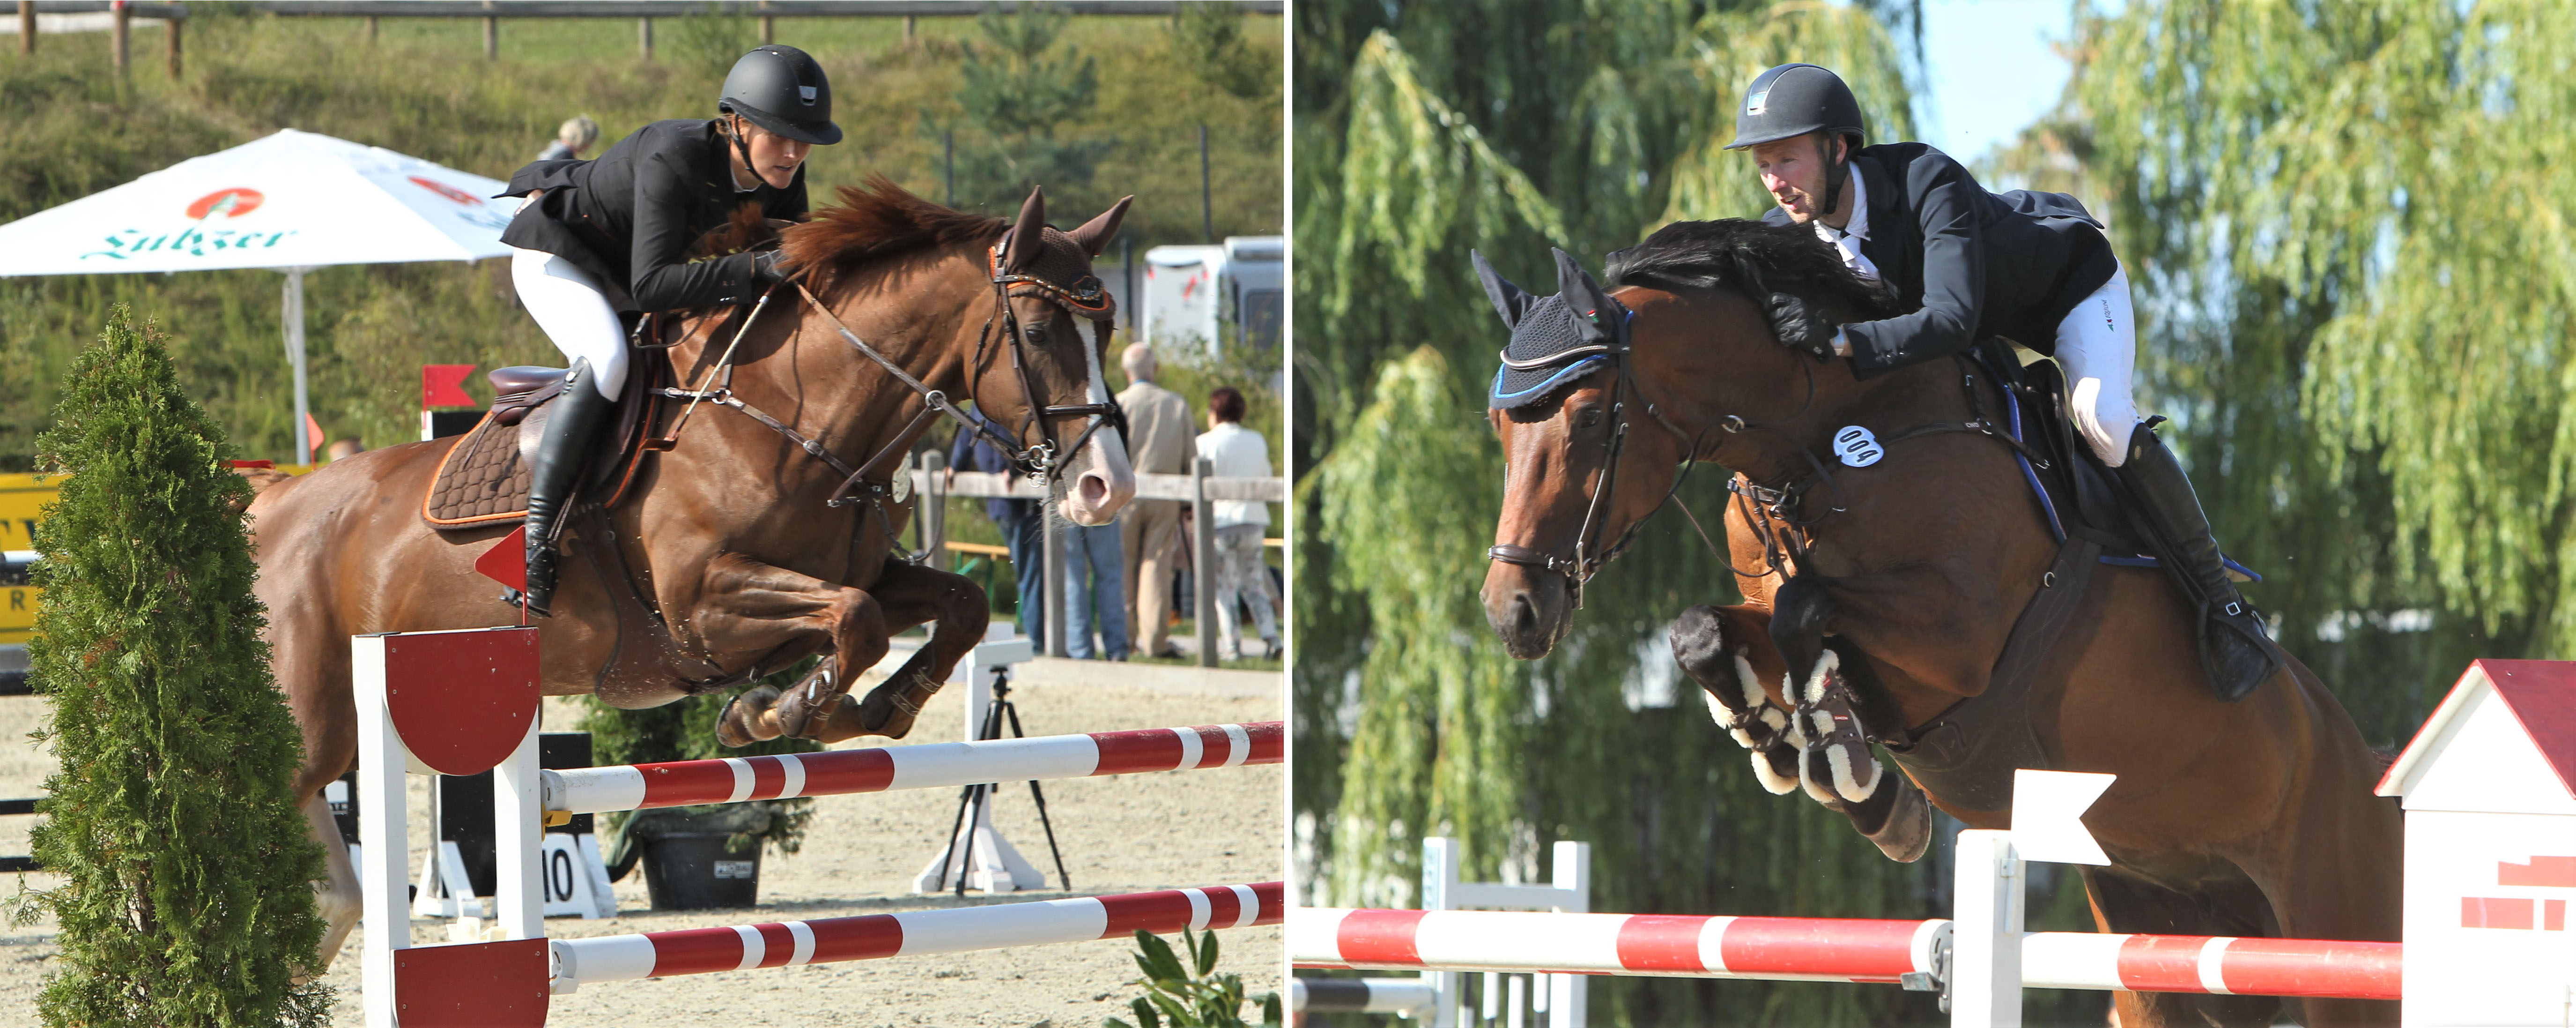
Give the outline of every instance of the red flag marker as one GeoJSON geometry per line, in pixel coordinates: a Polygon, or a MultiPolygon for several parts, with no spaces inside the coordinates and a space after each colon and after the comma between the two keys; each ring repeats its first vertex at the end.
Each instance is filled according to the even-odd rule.
{"type": "Polygon", "coordinates": [[[424,410],[442,407],[471,407],[477,404],[464,389],[464,382],[477,365],[471,364],[431,364],[422,366],[422,406],[424,410]]]}

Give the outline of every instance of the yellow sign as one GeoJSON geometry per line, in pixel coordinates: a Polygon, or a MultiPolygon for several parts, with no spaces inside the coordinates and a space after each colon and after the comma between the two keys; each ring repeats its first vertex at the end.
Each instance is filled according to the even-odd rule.
{"type": "MultiPolygon", "coordinates": [[[[43,508],[54,501],[65,475],[0,474],[0,551],[33,551],[35,529],[43,518],[43,508]]],[[[13,560],[0,569],[0,645],[25,644],[33,635],[37,602],[41,591],[28,582],[23,563],[13,560]]]]}

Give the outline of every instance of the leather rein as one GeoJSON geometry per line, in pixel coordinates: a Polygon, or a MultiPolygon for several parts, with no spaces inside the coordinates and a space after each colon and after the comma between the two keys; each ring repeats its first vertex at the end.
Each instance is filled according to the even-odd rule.
{"type": "MultiPolygon", "coordinates": [[[[832,508],[869,503],[897,553],[909,563],[919,564],[928,554],[906,551],[883,504],[908,499],[908,480],[900,470],[882,479],[872,475],[909,444],[931,420],[944,416],[991,443],[1029,476],[1047,481],[1105,425],[1124,431],[1127,423],[1114,398],[1086,404],[1042,406],[1024,356],[1021,328],[1008,296],[1035,293],[1077,311],[1107,310],[1108,298],[1096,277],[1090,275],[1070,290],[1031,276],[1005,273],[999,265],[1008,235],[992,248],[989,264],[996,308],[979,331],[975,353],[967,370],[970,403],[977,401],[972,391],[998,319],[1029,411],[1020,429],[1023,438],[1038,428],[1039,442],[1028,447],[998,431],[987,421],[966,414],[941,391],[932,388],[855,333],[795,274],[763,291],[714,366],[695,388],[662,387],[660,396],[690,401],[667,436],[647,442],[649,449],[672,450],[692,413],[700,401],[733,409],[778,434],[845,478],[825,501],[832,508]],[[924,408],[863,463],[853,467],[822,444],[740,398],[730,389],[735,351],[782,284],[788,284],[858,352],[880,366],[923,401],[924,408]],[[1060,458],[1041,429],[1049,418],[1089,415],[1091,422],[1060,458]]],[[[1085,352],[1092,379],[1101,382],[1097,349],[1085,352]]],[[[1107,319],[1096,321],[1098,345],[1105,346],[1111,329],[1107,319]]]]}
{"type": "MultiPolygon", "coordinates": [[[[1816,400],[1815,366],[1802,362],[1806,393],[1799,408],[1784,418],[1757,423],[1729,413],[1695,436],[1676,425],[1634,385],[1628,325],[1635,313],[1622,307],[1622,324],[1615,343],[1572,350],[1529,361],[1502,360],[1513,370],[1529,370],[1580,360],[1606,362],[1615,374],[1611,411],[1613,422],[1603,470],[1591,491],[1572,555],[1561,556],[1518,544],[1497,544],[1488,550],[1489,559],[1565,575],[1577,609],[1581,609],[1583,588],[1602,567],[1626,551],[1643,525],[1669,504],[1680,509],[1713,555],[1740,577],[1755,578],[1787,573],[1793,564],[1806,564],[1812,527],[1845,508],[1839,503],[1811,517],[1802,517],[1804,495],[1820,484],[1839,499],[1842,493],[1828,465],[1779,426],[1805,415],[1816,400]],[[1765,487],[1742,475],[1727,484],[1765,550],[1765,568],[1752,574],[1736,569],[1731,558],[1718,547],[1687,505],[1672,502],[1701,458],[1709,433],[1717,429],[1731,435],[1763,431],[1783,437],[1811,470],[1776,487],[1765,487]],[[1627,410],[1632,391],[1650,417],[1685,443],[1682,469],[1656,505],[1629,525],[1607,548],[1594,546],[1606,525],[1603,515],[1613,496],[1631,420],[1627,410]]],[[[2044,466],[2044,460],[1995,424],[1975,386],[1975,365],[1962,353],[1963,382],[1972,410],[1971,421],[1922,424],[1884,440],[1883,447],[1932,435],[1964,432],[1994,438],[2044,466]]]]}

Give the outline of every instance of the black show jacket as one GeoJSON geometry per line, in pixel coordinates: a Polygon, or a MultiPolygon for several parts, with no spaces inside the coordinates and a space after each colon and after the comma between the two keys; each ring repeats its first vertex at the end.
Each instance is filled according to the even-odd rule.
{"type": "MultiPolygon", "coordinates": [[[[1995,195],[1982,188],[1964,167],[1936,149],[1917,142],[1863,147],[1850,161],[1864,185],[1869,235],[1860,248],[1911,313],[1880,321],[1843,325],[1856,375],[1863,378],[1955,353],[1982,339],[2001,336],[2044,354],[2053,352],[2057,326],[2082,299],[2109,281],[2119,265],[2098,224],[2072,195],[2021,191],[1995,195]]],[[[1768,224],[1790,224],[1789,215],[1775,206],[1763,215],[1768,224]]]]}
{"type": "Polygon", "coordinates": [[[501,236],[507,245],[565,256],[598,279],[611,303],[623,312],[673,310],[747,301],[757,294],[752,255],[745,253],[689,263],[688,249],[707,232],[721,226],[742,202],[758,203],[769,218],[799,220],[809,211],[804,168],[784,190],[763,183],[750,192],[738,191],[732,180],[728,143],[716,120],[661,120],[642,127],[593,160],[536,161],[516,172],[504,196],[522,196],[542,188],[544,196],[520,210],[501,236]]]}

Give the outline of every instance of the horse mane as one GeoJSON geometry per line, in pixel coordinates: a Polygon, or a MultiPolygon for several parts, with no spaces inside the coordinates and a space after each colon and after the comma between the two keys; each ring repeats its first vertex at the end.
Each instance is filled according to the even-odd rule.
{"type": "Polygon", "coordinates": [[[1903,313],[1891,288],[1863,277],[1844,264],[1836,248],[1820,239],[1811,227],[1800,225],[1774,226],[1758,220],[1724,219],[1670,223],[1637,244],[1609,255],[1605,269],[1608,286],[1731,288],[1760,303],[1768,294],[1783,292],[1848,308],[1860,320],[1878,320],[1903,313]]]}
{"type": "Polygon", "coordinates": [[[782,253],[792,265],[809,268],[818,289],[836,273],[868,262],[929,247],[962,243],[989,243],[999,238],[1009,226],[1001,219],[960,211],[918,197],[883,175],[870,175],[860,187],[840,186],[836,191],[837,204],[816,211],[813,220],[783,230],[782,253]]]}

